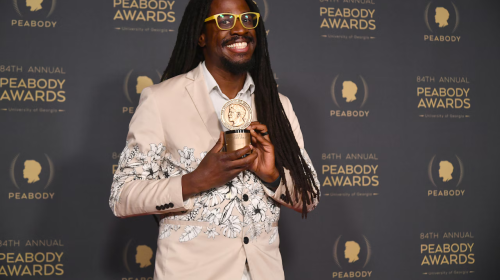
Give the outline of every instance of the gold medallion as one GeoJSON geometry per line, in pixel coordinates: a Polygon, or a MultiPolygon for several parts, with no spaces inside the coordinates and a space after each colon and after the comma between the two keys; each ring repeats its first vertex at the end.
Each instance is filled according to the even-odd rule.
{"type": "Polygon", "coordinates": [[[230,130],[243,130],[249,126],[251,122],[252,118],[252,111],[250,105],[244,101],[239,99],[232,99],[224,104],[221,110],[221,121],[223,126],[230,130]]]}

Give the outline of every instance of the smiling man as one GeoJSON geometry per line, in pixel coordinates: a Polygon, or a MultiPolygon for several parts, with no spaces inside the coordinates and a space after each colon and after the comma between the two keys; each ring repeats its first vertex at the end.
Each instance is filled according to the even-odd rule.
{"type": "Polygon", "coordinates": [[[109,203],[114,214],[119,217],[161,214],[155,269],[155,279],[195,279],[240,280],[285,279],[279,249],[278,222],[282,205],[302,213],[303,218],[318,205],[320,191],[316,173],[305,150],[299,123],[288,98],[278,93],[269,59],[265,29],[257,7],[251,0],[190,0],[181,22],[175,47],[160,84],[144,88],[140,102],[130,124],[126,146],[121,155],[113,181],[109,203]],[[221,108],[231,99],[240,99],[251,105],[253,121],[248,128],[252,136],[251,145],[233,152],[223,152],[224,141],[220,119],[221,108]]]}

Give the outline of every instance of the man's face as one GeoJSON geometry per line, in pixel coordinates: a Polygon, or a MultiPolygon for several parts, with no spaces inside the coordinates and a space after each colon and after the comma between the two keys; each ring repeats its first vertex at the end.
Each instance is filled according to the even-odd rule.
{"type": "MultiPolygon", "coordinates": [[[[234,27],[230,30],[220,30],[214,20],[206,22],[204,31],[199,39],[199,44],[203,49],[204,54],[207,64],[219,67],[227,70],[231,72],[238,72],[238,68],[250,62],[256,46],[257,41],[255,29],[246,29],[241,24],[240,19],[238,19],[234,27]],[[246,43],[247,47],[241,48],[230,47],[235,43],[246,43]]],[[[210,11],[208,16],[221,13],[232,13],[238,15],[245,12],[250,12],[250,8],[244,0],[214,0],[211,5],[210,11]]],[[[243,69],[245,72],[249,69],[243,69]]]]}
{"type": "Polygon", "coordinates": [[[228,116],[228,120],[232,122],[236,120],[237,114],[233,109],[231,106],[229,109],[228,116]]]}

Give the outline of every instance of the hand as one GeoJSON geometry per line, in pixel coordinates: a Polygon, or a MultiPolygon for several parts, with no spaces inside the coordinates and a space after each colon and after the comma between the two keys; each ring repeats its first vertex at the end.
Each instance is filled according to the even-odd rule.
{"type": "Polygon", "coordinates": [[[271,142],[269,135],[262,136],[261,133],[268,132],[267,126],[258,122],[252,122],[248,128],[246,128],[250,131],[252,138],[252,144],[254,148],[254,154],[257,154],[257,158],[253,162],[250,167],[249,170],[255,173],[259,178],[265,182],[270,183],[275,181],[279,177],[279,173],[275,165],[275,159],[274,146],[271,142]]]}
{"type": "Polygon", "coordinates": [[[252,153],[244,158],[241,157],[250,152],[252,148],[248,146],[233,152],[221,152],[224,145],[224,139],[222,131],[218,141],[215,145],[206,155],[194,171],[182,177],[182,191],[184,200],[195,194],[215,187],[222,186],[237,176],[241,172],[248,169],[250,167],[257,157],[257,153],[252,153]]]}

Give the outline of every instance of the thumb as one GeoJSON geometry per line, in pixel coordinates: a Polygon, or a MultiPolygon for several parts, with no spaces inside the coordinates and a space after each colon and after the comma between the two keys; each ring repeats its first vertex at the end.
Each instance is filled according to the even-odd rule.
{"type": "Polygon", "coordinates": [[[224,139],[223,132],[220,132],[220,136],[218,140],[214,146],[210,151],[209,153],[217,153],[222,150],[222,149],[224,146],[224,139]]]}

